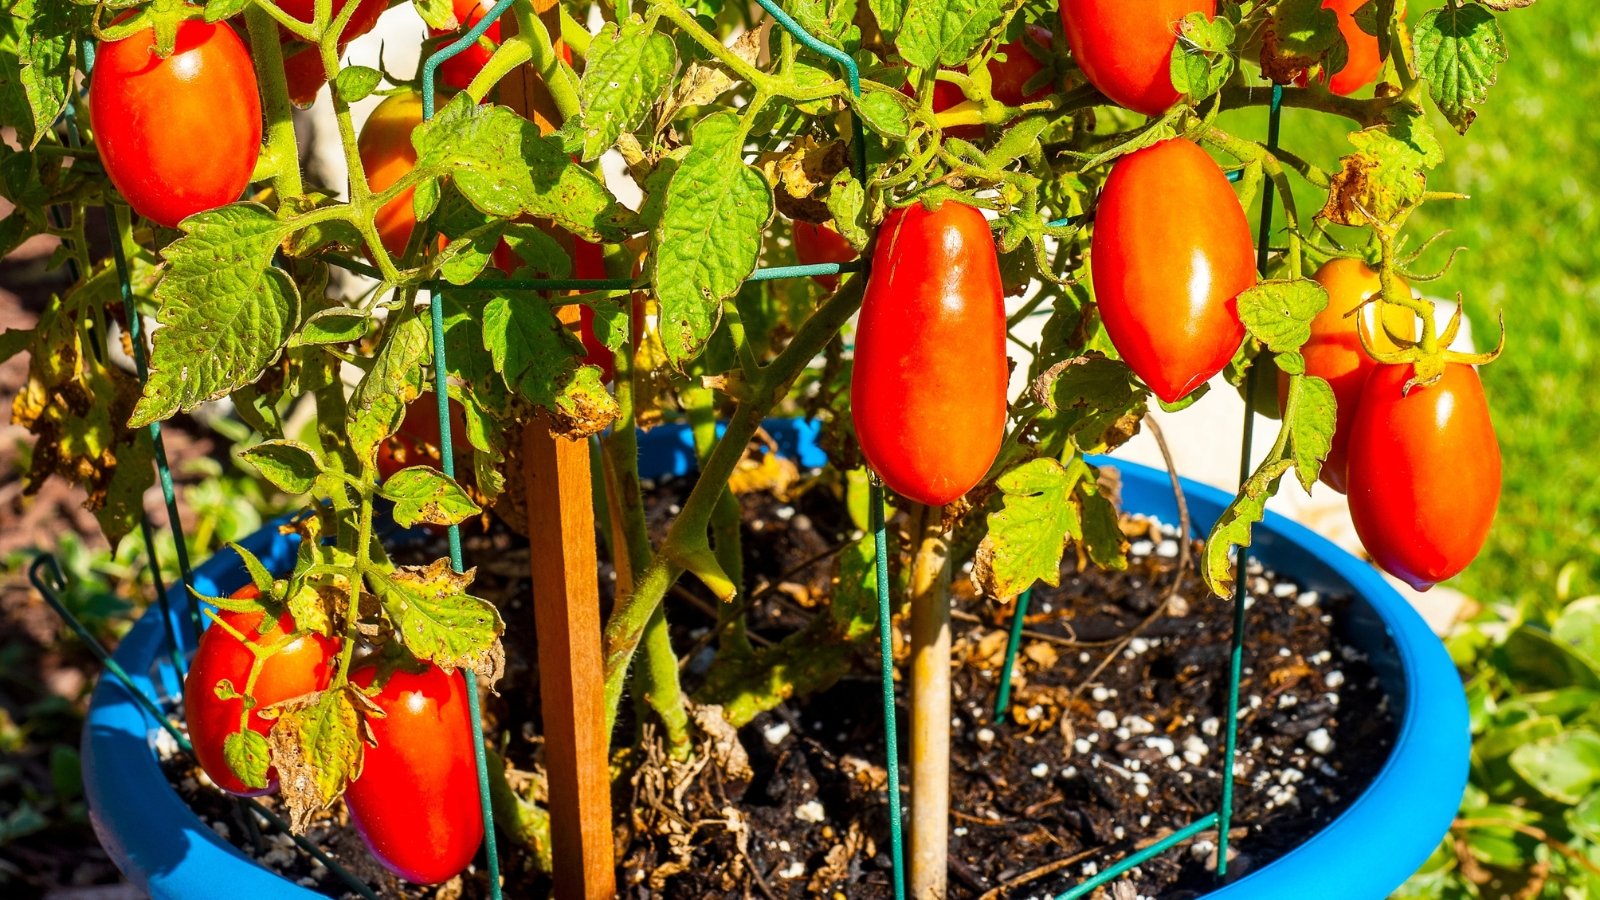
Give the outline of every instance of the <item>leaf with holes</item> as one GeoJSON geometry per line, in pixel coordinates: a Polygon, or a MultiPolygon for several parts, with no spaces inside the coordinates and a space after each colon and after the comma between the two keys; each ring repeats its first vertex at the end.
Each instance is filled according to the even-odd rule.
{"type": "Polygon", "coordinates": [[[455,481],[430,466],[414,466],[403,469],[385,481],[380,488],[381,495],[395,503],[393,517],[401,526],[410,527],[425,523],[446,526],[456,524],[483,511],[455,481]]]}
{"type": "Polygon", "coordinates": [[[659,333],[670,362],[678,367],[697,356],[721,320],[723,302],[734,295],[756,266],[763,233],[773,214],[773,198],[766,179],[742,160],[741,151],[745,136],[739,115],[725,110],[708,115],[694,126],[691,147],[668,186],[661,221],[655,233],[652,282],[660,303],[659,333]]]}
{"type": "Polygon", "coordinates": [[[368,568],[368,581],[396,630],[397,637],[412,654],[448,670],[467,667],[493,684],[500,678],[505,658],[499,640],[505,626],[492,604],[465,592],[472,583],[475,569],[464,573],[453,573],[448,560],[440,559],[428,566],[402,566],[387,574],[376,567],[368,568]]]}
{"type": "Polygon", "coordinates": [[[163,251],[168,269],[155,290],[160,328],[154,334],[149,380],[128,425],[141,427],[224,396],[239,387],[253,383],[278,356],[298,318],[300,295],[290,275],[273,265],[273,257],[284,238],[293,231],[264,206],[254,203],[238,203],[190,216],[180,226],[186,234],[163,251]]]}
{"type": "Polygon", "coordinates": [[[670,35],[655,30],[653,25],[635,15],[620,24],[607,24],[592,40],[579,89],[582,116],[568,124],[580,140],[582,160],[594,160],[614,145],[619,135],[639,127],[654,104],[670,84],[677,65],[676,47],[670,35]]]}
{"type": "Polygon", "coordinates": [[[1069,541],[1082,539],[1082,523],[1072,495],[1078,481],[1088,473],[1088,467],[1076,457],[1069,468],[1050,458],[1032,459],[1002,475],[995,483],[1002,495],[999,506],[987,515],[987,532],[975,556],[973,577],[986,595],[999,598],[1015,597],[1039,581],[1059,587],[1062,557],[1069,541]]]}
{"type": "Polygon", "coordinates": [[[1316,281],[1301,279],[1264,281],[1242,292],[1237,299],[1238,313],[1249,333],[1275,353],[1296,352],[1310,337],[1310,322],[1328,305],[1329,299],[1326,289],[1316,281]]]}
{"type": "Polygon", "coordinates": [[[586,437],[606,429],[619,413],[616,402],[600,381],[598,368],[581,365],[583,348],[571,331],[557,319],[550,306],[518,297],[487,295],[481,307],[483,349],[488,350],[495,367],[508,387],[536,406],[553,414],[558,432],[576,437],[586,437]]]}
{"type": "Polygon", "coordinates": [[[223,746],[224,760],[230,770],[245,786],[255,789],[267,788],[268,783],[268,773],[271,768],[270,751],[267,738],[253,730],[246,728],[226,735],[223,746]]]}
{"type": "Polygon", "coordinates": [[[325,808],[341,795],[350,779],[359,773],[362,749],[361,723],[350,687],[344,686],[285,704],[268,734],[273,764],[279,775],[281,797],[289,809],[292,830],[301,834],[317,811],[325,808]]]}
{"type": "Polygon", "coordinates": [[[1504,34],[1493,13],[1478,4],[1446,5],[1424,14],[1416,25],[1413,40],[1418,71],[1428,82],[1430,97],[1459,133],[1465,133],[1477,116],[1476,106],[1487,100],[1488,89],[1497,81],[1499,67],[1509,56],[1504,34]]]}

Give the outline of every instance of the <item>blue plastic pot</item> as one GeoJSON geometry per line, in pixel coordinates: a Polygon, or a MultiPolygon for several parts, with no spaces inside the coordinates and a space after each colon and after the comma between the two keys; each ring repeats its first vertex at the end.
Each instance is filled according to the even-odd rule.
{"type": "MultiPolygon", "coordinates": [[[[1465,786],[1470,745],[1466,702],[1459,678],[1441,644],[1411,607],[1369,566],[1300,525],[1271,513],[1255,533],[1254,553],[1268,566],[1322,595],[1352,595],[1356,600],[1341,624],[1351,642],[1366,652],[1380,677],[1398,721],[1397,745],[1376,778],[1340,817],[1292,852],[1207,896],[1219,900],[1381,900],[1405,880],[1431,854],[1453,819],[1465,786]]],[[[83,743],[85,786],[95,829],[109,854],[128,878],[156,898],[310,898],[318,896],[258,866],[208,828],[177,796],[160,770],[153,747],[160,731],[114,680],[103,678],[95,690],[83,743]]],[[[122,641],[115,657],[152,697],[175,697],[175,681],[161,649],[165,634],[154,606],[122,641]]],[[[1176,508],[1166,473],[1139,465],[1106,460],[1122,470],[1124,510],[1176,522],[1176,508]]],[[[695,462],[687,428],[662,427],[641,436],[641,474],[649,479],[690,472],[695,462]]],[[[774,420],[766,426],[785,454],[804,466],[820,466],[827,460],[816,444],[816,426],[802,421],[774,420]]],[[[197,589],[211,595],[226,594],[249,580],[236,554],[225,550],[196,569],[197,589]]],[[[273,522],[242,543],[278,573],[292,566],[295,539],[280,535],[273,522]]],[[[1215,488],[1184,482],[1194,528],[1203,533],[1231,498],[1215,488]]]]}

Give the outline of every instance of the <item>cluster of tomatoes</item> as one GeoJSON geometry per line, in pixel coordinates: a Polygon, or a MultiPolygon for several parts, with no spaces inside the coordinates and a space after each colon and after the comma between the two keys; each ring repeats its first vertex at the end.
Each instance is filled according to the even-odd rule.
{"type": "MultiPolygon", "coordinates": [[[[892,212],[880,232],[859,324],[852,389],[853,420],[865,457],[887,485],[911,500],[939,506],[965,494],[986,475],[1000,448],[1006,421],[1005,313],[995,247],[984,217],[974,208],[948,203],[932,211],[917,205],[892,212]],[[950,347],[961,347],[961,367],[950,365],[950,347]]],[[[1328,380],[1337,398],[1337,428],[1321,479],[1348,496],[1357,532],[1377,564],[1421,590],[1459,573],[1481,550],[1499,500],[1500,456],[1481,382],[1472,366],[1451,361],[1434,384],[1412,386],[1412,364],[1379,364],[1362,345],[1356,321],[1382,307],[1403,336],[1412,330],[1412,313],[1402,306],[1371,303],[1379,277],[1357,260],[1334,260],[1315,275],[1330,293],[1330,306],[1315,319],[1304,353],[1308,375],[1328,380]]],[[[1178,137],[1129,154],[1116,161],[1099,196],[1091,246],[1092,277],[1099,316],[1121,357],[1163,402],[1177,403],[1220,372],[1239,351],[1246,333],[1237,308],[1237,297],[1256,283],[1255,253],[1245,213],[1220,167],[1193,142],[1178,137]]],[[[1180,99],[1168,69],[1179,20],[1193,12],[1216,15],[1214,0],[1158,0],[1137,4],[1108,0],[1060,0],[1061,24],[1086,79],[1115,103],[1149,115],[1161,115],[1180,99]]],[[[1327,0],[1350,47],[1345,66],[1327,76],[1330,89],[1348,94],[1373,81],[1382,67],[1375,38],[1360,31],[1352,15],[1361,0],[1327,0]]],[[[1019,41],[989,70],[997,91],[1005,84],[1010,105],[1043,67],[1019,41]]],[[[823,226],[796,224],[794,245],[802,263],[849,260],[850,246],[823,226]]],[[[958,101],[935,94],[935,109],[958,101]]]]}
{"type": "MultiPolygon", "coordinates": [[[[384,671],[374,663],[358,663],[349,671],[349,682],[369,695],[366,716],[371,743],[362,748],[360,768],[343,796],[351,822],[377,860],[400,877],[422,885],[445,881],[469,866],[483,837],[483,821],[479,811],[471,723],[464,679],[430,664],[384,671]]],[[[266,785],[249,786],[231,769],[224,749],[228,738],[245,728],[266,737],[276,720],[276,706],[327,689],[333,679],[342,641],[314,633],[295,636],[295,624],[288,612],[269,622],[263,613],[222,611],[201,637],[185,685],[185,715],[194,751],[204,771],[222,789],[239,796],[260,796],[278,790],[277,772],[268,770],[266,785]]],[[[232,595],[243,600],[259,597],[258,588],[249,585],[232,595]]]]}

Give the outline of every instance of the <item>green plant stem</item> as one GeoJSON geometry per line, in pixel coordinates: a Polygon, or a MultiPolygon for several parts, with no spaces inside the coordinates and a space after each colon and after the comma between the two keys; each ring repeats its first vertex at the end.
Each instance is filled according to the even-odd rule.
{"type": "Polygon", "coordinates": [[[1286,255],[1291,279],[1299,279],[1302,275],[1301,237],[1296,202],[1283,164],[1273,152],[1265,146],[1236,137],[1215,126],[1206,125],[1201,132],[1202,138],[1243,162],[1259,162],[1277,190],[1287,220],[1288,250],[1286,255]]]}
{"type": "MultiPolygon", "coordinates": [[[[1304,108],[1339,115],[1365,126],[1380,121],[1385,111],[1396,102],[1395,98],[1375,98],[1362,100],[1345,97],[1322,90],[1284,88],[1281,105],[1286,108],[1304,108]]],[[[1225,109],[1270,105],[1272,92],[1271,86],[1235,86],[1225,87],[1221,94],[1221,106],[1225,109]]]]}
{"type": "Polygon", "coordinates": [[[629,594],[619,599],[606,624],[604,652],[608,722],[614,721],[627,670],[649,620],[671,586],[685,570],[698,565],[697,578],[724,587],[718,597],[732,596],[732,582],[718,564],[708,545],[708,528],[718,495],[723,492],[748,442],[754,437],[764,416],[788,391],[794,381],[861,305],[866,279],[854,275],[802,325],[789,345],[762,372],[761,378],[743,396],[724,434],[704,464],[698,481],[672,525],[661,548],[629,594]]]}
{"type": "MultiPolygon", "coordinates": [[[[740,533],[741,507],[731,491],[722,491],[719,496],[711,515],[712,546],[715,557],[739,592],[744,592],[742,542],[740,533]]],[[[691,386],[680,391],[679,395],[689,421],[698,459],[703,465],[708,459],[716,443],[715,392],[703,387],[691,386]]],[[[719,656],[748,656],[751,651],[742,606],[736,597],[718,606],[719,656]]]]}
{"type": "Polygon", "coordinates": [[[299,163],[298,148],[281,47],[277,31],[278,24],[263,6],[255,3],[244,11],[250,37],[251,54],[258,77],[265,116],[266,157],[271,159],[271,170],[280,198],[301,196],[304,192],[299,163]]]}
{"type": "Polygon", "coordinates": [[[570,69],[563,67],[544,22],[534,13],[531,0],[520,0],[511,7],[518,25],[518,34],[510,40],[528,44],[531,64],[536,68],[557,110],[563,119],[575,118],[582,113],[577,91],[577,83],[570,69]]]}

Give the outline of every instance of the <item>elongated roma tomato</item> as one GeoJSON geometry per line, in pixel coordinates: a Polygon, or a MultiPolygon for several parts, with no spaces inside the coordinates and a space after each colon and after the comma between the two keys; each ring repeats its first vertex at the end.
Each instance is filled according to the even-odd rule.
{"type": "Polygon", "coordinates": [[[977,209],[948,201],[932,212],[918,203],[891,212],[881,228],[859,320],[851,388],[852,416],[864,457],[889,487],[908,498],[934,507],[962,496],[980,481],[998,454],[1005,426],[1008,367],[1005,351],[1005,311],[996,251],[987,221],[977,209]]]}
{"type": "Polygon", "coordinates": [[[1119,159],[1107,178],[1096,209],[1091,251],[1093,283],[1102,320],[1120,355],[1164,402],[1178,401],[1221,370],[1239,348],[1245,333],[1237,311],[1237,296],[1257,281],[1249,226],[1236,194],[1217,164],[1193,142],[1173,138],[1119,159]]]}
{"type": "MultiPolygon", "coordinates": [[[[371,189],[375,193],[385,190],[411,171],[418,159],[411,133],[423,120],[423,96],[410,90],[389,96],[374,109],[364,125],[358,138],[358,152],[371,189]]],[[[382,244],[389,253],[398,257],[404,250],[416,225],[412,190],[407,189],[384,205],[377,213],[375,222],[382,244]]]]}
{"type": "Polygon", "coordinates": [[[1348,453],[1349,505],[1355,528],[1369,554],[1380,567],[1422,591],[1461,572],[1481,550],[1494,518],[1501,490],[1501,455],[1478,371],[1466,364],[1450,363],[1437,384],[1403,391],[1414,370],[1410,365],[1378,365],[1368,377],[1351,429],[1348,453]]]}
{"type": "Polygon", "coordinates": [[[179,25],[174,52],[164,60],[156,54],[154,29],[145,29],[119,41],[98,44],[89,100],[90,119],[99,156],[111,180],[133,210],[163,226],[174,227],[187,216],[237,201],[249,183],[261,149],[262,115],[256,79],[249,52],[226,23],[207,23],[192,19],[179,25]]]}
{"type": "MultiPolygon", "coordinates": [[[[1381,291],[1380,277],[1363,262],[1342,257],[1325,263],[1313,276],[1327,291],[1331,302],[1311,323],[1311,337],[1301,350],[1306,363],[1306,374],[1327,380],[1336,397],[1336,427],[1330,451],[1321,470],[1320,479],[1335,490],[1346,494],[1347,449],[1350,429],[1365,381],[1377,364],[1362,345],[1357,317],[1351,314],[1369,298],[1381,291]]],[[[1367,304],[1360,314],[1378,351],[1389,353],[1400,349],[1389,336],[1388,331],[1410,340],[1415,333],[1416,319],[1413,312],[1396,304],[1383,304],[1383,317],[1387,330],[1378,323],[1378,304],[1367,304]]],[[[1285,409],[1289,376],[1279,373],[1279,410],[1285,409]]],[[[1401,280],[1401,289],[1409,292],[1409,286],[1401,280]]]]}
{"type": "MultiPolygon", "coordinates": [[[[386,716],[367,718],[377,745],[364,748],[361,775],[349,784],[345,797],[352,824],[377,860],[396,875],[417,884],[436,884],[455,876],[470,864],[484,835],[478,796],[469,708],[463,676],[448,673],[430,664],[420,673],[395,671],[372,699],[386,716]]],[[[351,681],[364,689],[370,687],[378,675],[374,668],[364,667],[351,672],[351,681]]]]}
{"type": "Polygon", "coordinates": [[[1154,117],[1169,109],[1180,97],[1170,78],[1170,58],[1177,41],[1178,23],[1190,13],[1202,12],[1209,18],[1216,16],[1216,0],[1060,0],[1059,9],[1064,30],[1075,59],[1089,81],[1111,100],[1127,108],[1154,117]]]}
{"type": "MultiPolygon", "coordinates": [[[[858,253],[841,235],[829,227],[799,220],[793,222],[793,234],[796,257],[801,264],[842,263],[857,259],[858,253]]],[[[816,275],[811,278],[830,292],[836,290],[840,278],[836,275],[816,275]]]]}
{"type": "MultiPolygon", "coordinates": [[[[228,735],[239,732],[245,711],[243,698],[222,699],[217,696],[218,683],[226,681],[235,695],[245,694],[255,656],[252,647],[269,647],[294,630],[293,618],[286,613],[264,634],[257,634],[263,614],[222,611],[217,615],[222,622],[248,639],[243,641],[215,622],[203,632],[185,682],[185,716],[194,751],[204,771],[221,789],[241,796],[259,796],[277,790],[277,772],[269,770],[266,787],[253,788],[243,782],[228,765],[223,748],[228,735]]],[[[315,634],[299,637],[265,659],[249,692],[259,709],[324,689],[329,685],[339,641],[315,634]]],[[[248,717],[249,728],[265,737],[273,723],[253,710],[248,717]]],[[[260,595],[251,584],[231,595],[246,600],[260,595]]]]}

